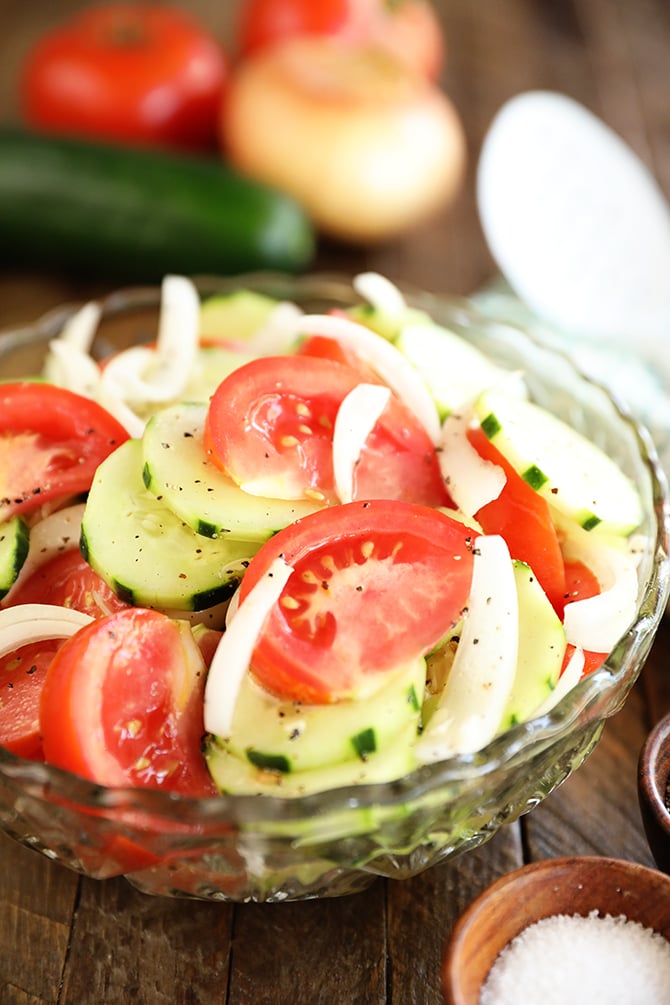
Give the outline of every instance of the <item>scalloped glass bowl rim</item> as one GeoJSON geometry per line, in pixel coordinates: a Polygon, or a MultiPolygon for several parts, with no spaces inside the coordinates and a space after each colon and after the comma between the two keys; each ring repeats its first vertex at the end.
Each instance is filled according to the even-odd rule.
{"type": "MultiPolygon", "coordinates": [[[[50,765],[25,760],[0,747],[0,771],[15,784],[48,787],[49,799],[68,799],[83,809],[142,811],[158,820],[162,817],[173,819],[178,805],[179,821],[226,825],[242,820],[247,827],[255,822],[302,819],[314,813],[335,813],[411,802],[446,786],[481,781],[527,752],[575,730],[594,726],[616,712],[639,674],[645,655],[644,651],[662,617],[670,583],[668,552],[670,515],[665,478],[649,435],[620,402],[613,401],[622,421],[634,431],[644,464],[649,469],[656,520],[656,539],[653,543],[650,576],[642,595],[637,619],[601,668],[581,682],[546,716],[513,727],[475,754],[457,756],[417,768],[412,773],[390,782],[348,786],[296,797],[241,795],[225,795],[204,799],[193,799],[156,790],[132,788],[110,789],[85,780],[50,765]]],[[[272,273],[253,273],[232,278],[195,277],[196,284],[205,293],[216,293],[245,288],[282,291],[281,296],[353,301],[351,281],[337,273],[317,273],[300,278],[272,273]]],[[[81,304],[75,302],[51,309],[35,322],[0,332],[0,358],[15,348],[44,345],[81,304]]],[[[432,313],[446,310],[476,326],[491,330],[497,322],[481,314],[467,299],[430,294],[406,284],[398,284],[410,301],[432,313]]],[[[122,288],[100,299],[104,316],[158,306],[159,286],[122,288]]],[[[505,330],[515,330],[518,337],[558,358],[561,354],[544,346],[526,331],[504,322],[505,330]]],[[[574,372],[575,378],[598,388],[597,382],[585,377],[565,356],[564,361],[574,372]]]]}

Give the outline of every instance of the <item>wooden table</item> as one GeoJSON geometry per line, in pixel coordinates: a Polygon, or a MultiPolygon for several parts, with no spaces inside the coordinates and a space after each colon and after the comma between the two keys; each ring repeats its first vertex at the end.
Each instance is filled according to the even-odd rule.
{"type": "MultiPolygon", "coordinates": [[[[644,672],[622,711],[606,727],[601,743],[584,766],[530,815],[503,830],[480,850],[404,883],[379,881],[365,893],[337,900],[278,905],[228,905],[156,899],[138,893],[122,879],[99,882],[85,880],[4,838],[0,838],[0,1001],[5,1005],[68,1005],[224,1003],[231,1005],[440,1005],[439,962],[454,921],[474,896],[498,876],[527,861],[566,854],[610,855],[652,864],[641,826],[636,797],[636,760],[646,732],[670,706],[667,664],[670,657],[670,625],[662,628],[644,672]]],[[[497,107],[511,95],[534,87],[560,90],[581,100],[614,127],[650,165],[670,194],[670,147],[666,117],[670,84],[670,18],[665,0],[443,0],[438,4],[447,32],[450,59],[442,82],[463,116],[470,149],[470,169],[465,189],[454,206],[402,240],[368,252],[323,244],[316,267],[338,267],[350,273],[368,267],[438,292],[469,293],[487,279],[493,268],[477,222],[473,180],[479,144],[497,107]]],[[[15,76],[26,46],[40,31],[80,4],[71,0],[0,0],[0,119],[15,116],[15,76]]],[[[69,276],[7,272],[0,274],[0,327],[29,320],[59,302],[97,295],[111,288],[103,279],[86,285],[69,276]]],[[[229,38],[236,4],[192,0],[189,6],[224,38],[229,38]]]]}

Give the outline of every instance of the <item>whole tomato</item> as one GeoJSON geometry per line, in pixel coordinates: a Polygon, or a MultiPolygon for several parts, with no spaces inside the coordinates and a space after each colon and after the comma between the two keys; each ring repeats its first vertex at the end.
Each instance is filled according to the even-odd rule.
{"type": "Polygon", "coordinates": [[[358,43],[374,42],[404,61],[430,79],[435,80],[439,76],[445,57],[445,40],[440,21],[430,0],[246,0],[241,9],[238,29],[240,53],[245,57],[295,35],[332,35],[358,43]]]}
{"type": "Polygon", "coordinates": [[[219,43],[189,14],[173,6],[130,3],[113,3],[87,8],[41,38],[27,56],[19,85],[23,117],[29,125],[51,132],[102,139],[125,144],[159,146],[197,150],[214,148],[220,108],[228,78],[228,61],[219,43]]]}

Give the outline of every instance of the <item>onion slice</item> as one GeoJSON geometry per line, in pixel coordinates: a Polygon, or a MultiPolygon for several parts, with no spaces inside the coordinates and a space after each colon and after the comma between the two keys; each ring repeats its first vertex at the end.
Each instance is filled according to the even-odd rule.
{"type": "Polygon", "coordinates": [[[272,562],[265,574],[254,586],[231,618],[214,654],[210,667],[205,689],[204,704],[204,723],[206,731],[224,739],[229,737],[238,692],[245,674],[248,670],[254,648],[267,617],[278,600],[293,570],[280,556],[272,562]]]}
{"type": "Polygon", "coordinates": [[[26,645],[51,639],[67,638],[76,633],[79,629],[92,622],[93,618],[76,610],[48,604],[27,604],[13,607],[0,611],[0,658],[26,645]]]}
{"type": "Polygon", "coordinates": [[[484,505],[498,498],[506,482],[506,475],[502,467],[481,457],[466,436],[470,418],[467,414],[451,413],[444,422],[438,451],[438,458],[440,469],[450,495],[458,507],[466,516],[471,517],[484,505]]]}
{"type": "Polygon", "coordinates": [[[459,754],[469,754],[482,749],[497,733],[514,680],[518,653],[518,601],[512,562],[506,542],[500,535],[484,535],[476,538],[471,595],[456,653],[438,706],[416,746],[416,755],[420,762],[426,763],[459,754]]]}
{"type": "Polygon", "coordinates": [[[351,347],[366,362],[371,366],[386,384],[391,387],[417,417],[426,430],[433,444],[437,444],[440,437],[440,421],[436,405],[422,378],[416,369],[394,345],[370,329],[350,319],[334,315],[305,314],[297,322],[298,334],[318,335],[339,341],[351,347]]]}
{"type": "Polygon", "coordinates": [[[386,277],[376,272],[368,271],[355,276],[352,282],[353,289],[374,307],[389,317],[400,318],[406,310],[407,306],[404,296],[396,285],[386,277]]]}
{"type": "Polygon", "coordinates": [[[341,403],[335,420],[332,447],[334,478],[337,495],[343,504],[353,500],[354,470],[360,458],[361,451],[389,401],[391,393],[390,389],[382,385],[360,384],[347,394],[341,403]]]}
{"type": "Polygon", "coordinates": [[[621,551],[609,545],[594,541],[588,549],[582,552],[582,559],[597,576],[602,588],[600,593],[592,597],[567,603],[564,609],[564,624],[568,642],[583,649],[605,653],[610,652],[635,618],[639,585],[636,569],[637,557],[621,551]]]}
{"type": "Polygon", "coordinates": [[[161,302],[156,349],[145,346],[134,346],[113,357],[104,369],[102,378],[103,384],[114,388],[124,401],[135,404],[158,403],[174,400],[184,389],[193,365],[198,346],[199,318],[199,296],[192,281],[182,276],[169,275],[164,278],[161,289],[161,302]]]}

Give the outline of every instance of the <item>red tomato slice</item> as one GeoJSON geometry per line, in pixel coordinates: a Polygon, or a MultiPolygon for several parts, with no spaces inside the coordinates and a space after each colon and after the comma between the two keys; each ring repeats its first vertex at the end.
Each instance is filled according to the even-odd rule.
{"type": "Polygon", "coordinates": [[[578,560],[564,562],[565,578],[565,587],[564,602],[566,603],[587,598],[598,595],[601,591],[600,582],[594,573],[582,562],[578,560]]]}
{"type": "Polygon", "coordinates": [[[33,573],[11,596],[11,606],[32,603],[49,603],[73,609],[97,618],[128,607],[88,564],[76,548],[71,548],[46,562],[33,573]]]}
{"type": "MultiPolygon", "coordinates": [[[[218,387],[210,402],[205,429],[205,444],[214,461],[239,484],[256,494],[289,498],[312,498],[336,503],[332,459],[332,437],[338,409],[345,396],[362,381],[358,371],[329,359],[304,356],[258,358],[232,372],[218,387]]],[[[393,395],[364,446],[356,469],[354,498],[391,498],[412,500],[434,506],[450,504],[433,445],[419,421],[397,397],[393,395]]]]}
{"type": "Polygon", "coordinates": [[[59,639],[30,644],[0,659],[0,745],[20,756],[28,759],[41,760],[42,756],[39,715],[40,698],[48,668],[63,640],[59,639]]]}
{"type": "Polygon", "coordinates": [[[366,382],[379,382],[379,377],[357,355],[354,350],[335,339],[319,335],[312,335],[306,337],[301,343],[296,351],[296,355],[327,359],[343,364],[357,371],[366,382]]]}
{"type": "Polygon", "coordinates": [[[205,667],[188,623],[174,621],[159,612],[138,608],[128,608],[87,625],[61,646],[48,671],[41,698],[40,717],[46,761],[103,785],[157,788],[198,797],[216,793],[201,753],[205,667]]]}
{"type": "Polygon", "coordinates": [[[471,584],[473,534],[469,528],[436,510],[420,505],[397,501],[373,500],[322,509],[277,533],[253,558],[241,585],[241,601],[279,555],[295,569],[256,644],[251,669],[267,690],[296,701],[327,703],[372,690],[382,682],[383,675],[429,651],[457,624],[467,603],[471,584]]]}
{"type": "Polygon", "coordinates": [[[487,534],[501,534],[507,542],[512,558],[526,562],[532,569],[557,613],[562,616],[566,588],[564,565],[557,534],[551,518],[547,501],[531,488],[490,441],[481,429],[468,430],[468,439],[482,457],[502,467],[506,475],[506,482],[499,497],[480,509],[474,516],[487,534]]]}
{"type": "Polygon", "coordinates": [[[114,449],[128,438],[128,433],[120,423],[96,402],[67,390],[45,383],[28,382],[24,383],[7,383],[0,386],[0,520],[4,520],[16,513],[34,510],[50,499],[86,492],[89,488],[96,468],[114,449]]]}

